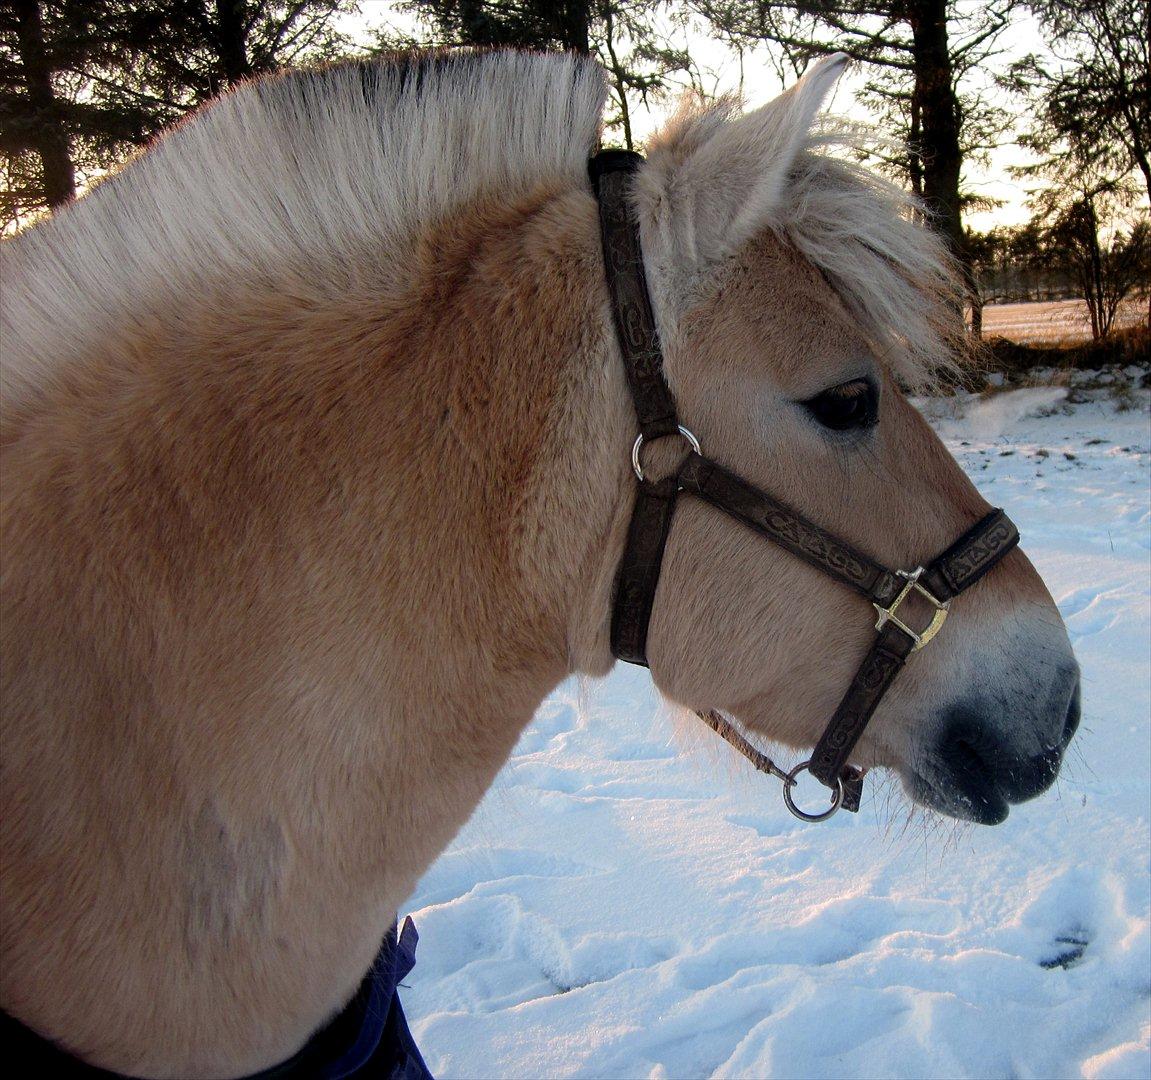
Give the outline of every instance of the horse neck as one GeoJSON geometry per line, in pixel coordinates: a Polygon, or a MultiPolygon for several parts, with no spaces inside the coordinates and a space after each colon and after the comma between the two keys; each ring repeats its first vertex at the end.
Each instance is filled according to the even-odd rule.
{"type": "Polygon", "coordinates": [[[333,669],[327,647],[321,664],[336,694],[362,719],[361,735],[328,753],[327,772],[343,778],[355,759],[356,784],[337,791],[327,812],[339,824],[348,862],[384,871],[367,873],[362,893],[387,920],[474,809],[544,696],[573,670],[602,675],[611,664],[607,640],[612,580],[627,521],[628,448],[633,421],[622,370],[614,354],[595,203],[586,192],[543,191],[513,206],[481,205],[425,234],[410,256],[411,284],[399,297],[372,302],[369,288],[321,318],[322,328],[339,323],[347,351],[330,362],[339,389],[312,388],[324,400],[355,402],[342,426],[349,441],[331,461],[345,489],[364,494],[341,538],[316,539],[348,553],[364,596],[340,598],[356,641],[343,631],[337,641],[350,652],[345,670],[333,669]]]}
{"type": "MultiPolygon", "coordinates": [[[[510,208],[481,204],[422,237],[414,258],[412,286],[405,292],[405,313],[396,325],[412,358],[402,397],[416,408],[404,417],[410,435],[391,440],[399,450],[398,469],[424,490],[416,519],[430,545],[449,547],[469,580],[478,618],[488,632],[478,639],[501,658],[494,666],[501,681],[507,671],[539,666],[549,682],[575,671],[603,674],[611,664],[607,641],[610,593],[626,518],[628,485],[627,453],[634,422],[608,312],[596,206],[583,191],[552,191],[545,187],[510,208]],[[411,444],[418,444],[420,461],[402,460],[411,444]]],[[[473,648],[479,626],[470,623],[463,638],[473,648]]],[[[376,434],[386,442],[387,425],[376,434]]]]}
{"type": "Polygon", "coordinates": [[[77,943],[48,950],[30,929],[12,947],[32,997],[24,1013],[46,1030],[110,1047],[105,1061],[123,1068],[136,1048],[166,1043],[132,1016],[151,1017],[173,1049],[156,1067],[272,1062],[321,1021],[358,983],[396,909],[475,807],[543,696],[571,670],[606,671],[610,581],[626,524],[629,400],[613,349],[594,203],[587,192],[543,190],[513,206],[483,203],[429,231],[403,256],[349,252],[337,276],[316,265],[261,280],[232,281],[175,309],[148,313],[99,353],[84,357],[6,419],[15,537],[6,552],[29,600],[12,618],[25,629],[12,651],[52,660],[14,664],[9,727],[14,746],[56,741],[75,750],[44,775],[22,774],[22,797],[39,806],[47,792],[67,791],[94,824],[76,842],[58,837],[59,874],[17,867],[11,876],[38,911],[45,940],[77,943]],[[82,898],[61,883],[106,880],[108,851],[133,851],[132,879],[153,881],[162,906],[129,887],[82,898]],[[111,1008],[95,991],[115,972],[130,972],[139,997],[111,1008]]]}
{"type": "MultiPolygon", "coordinates": [[[[420,556],[405,566],[426,560],[426,577],[408,579],[398,598],[406,614],[419,611],[420,627],[404,636],[430,645],[413,667],[421,680],[434,671],[437,683],[397,695],[408,715],[403,727],[422,744],[411,752],[430,764],[411,794],[435,817],[448,805],[450,832],[469,814],[545,695],[573,671],[604,675],[612,663],[607,638],[612,584],[627,522],[628,450],[634,420],[610,325],[596,205],[586,192],[544,190],[512,207],[479,206],[423,237],[415,255],[404,317],[397,323],[412,359],[401,397],[412,405],[404,434],[385,424],[368,440],[375,447],[391,442],[399,451],[384,468],[400,474],[414,501],[396,516],[420,556]],[[428,689],[444,704],[428,713],[428,689]]],[[[416,862],[432,857],[451,834],[445,831],[416,862]]]]}
{"type": "Polygon", "coordinates": [[[366,741],[379,757],[391,803],[378,819],[418,817],[427,835],[391,863],[392,875],[409,884],[470,813],[544,695],[573,670],[603,674],[611,664],[607,641],[611,584],[626,522],[630,409],[621,367],[614,359],[595,204],[586,192],[544,188],[510,206],[482,201],[423,234],[401,263],[408,279],[402,290],[374,292],[375,256],[360,275],[352,258],[341,272],[341,293],[310,305],[317,323],[306,328],[318,345],[297,342],[297,354],[308,358],[329,347],[321,372],[308,369],[311,408],[342,431],[325,466],[345,490],[363,493],[351,514],[322,515],[329,531],[300,520],[304,548],[325,546],[354,571],[346,579],[358,595],[339,599],[359,631],[356,644],[343,632],[338,643],[351,654],[343,676],[324,661],[329,680],[368,688],[354,710],[370,719],[366,741]],[[381,714],[389,720],[384,738],[377,740],[381,714]]]}

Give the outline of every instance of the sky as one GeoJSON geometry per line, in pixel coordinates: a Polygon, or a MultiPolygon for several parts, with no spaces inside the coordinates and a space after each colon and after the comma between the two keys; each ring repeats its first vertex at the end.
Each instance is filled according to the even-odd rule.
{"type": "MultiPolygon", "coordinates": [[[[968,160],[964,172],[965,187],[977,194],[999,201],[1000,205],[992,210],[965,214],[965,223],[978,231],[1022,224],[1031,217],[1026,200],[1036,181],[1021,181],[1010,175],[1009,168],[1030,163],[1034,158],[1012,141],[994,149],[986,166],[968,160]]],[[[701,24],[686,32],[686,44],[699,68],[714,75],[713,89],[716,94],[741,94],[748,109],[766,103],[785,89],[766,53],[745,55],[742,67],[734,51],[708,35],[701,24]]],[[[347,22],[347,31],[355,37],[363,33],[364,27],[376,27],[385,22],[408,33],[419,34],[419,23],[396,10],[396,3],[369,0],[360,3],[360,14],[347,22]]],[[[1046,52],[1040,28],[1030,16],[1019,15],[998,43],[1006,51],[996,62],[1006,68],[1011,58],[1031,52],[1046,52]]],[[[866,81],[866,73],[854,67],[845,74],[829,103],[829,111],[857,121],[874,121],[855,96],[866,81]]],[[[633,129],[639,143],[653,132],[673,110],[682,88],[678,87],[648,108],[640,104],[634,109],[633,129]]]]}

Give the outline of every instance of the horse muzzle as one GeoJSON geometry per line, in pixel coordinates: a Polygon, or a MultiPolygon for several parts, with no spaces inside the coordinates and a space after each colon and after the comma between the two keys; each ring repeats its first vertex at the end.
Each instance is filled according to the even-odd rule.
{"type": "Polygon", "coordinates": [[[1059,773],[1065,751],[1078,727],[1081,707],[1080,679],[1076,668],[1051,695],[1044,715],[1035,718],[1033,728],[1015,718],[968,705],[956,706],[944,716],[939,735],[913,765],[899,769],[906,789],[915,801],[953,817],[987,825],[999,824],[1007,818],[1010,805],[1030,800],[1048,789],[1059,773]],[[1052,733],[1046,738],[1027,746],[1019,736],[1035,729],[1052,733]]]}

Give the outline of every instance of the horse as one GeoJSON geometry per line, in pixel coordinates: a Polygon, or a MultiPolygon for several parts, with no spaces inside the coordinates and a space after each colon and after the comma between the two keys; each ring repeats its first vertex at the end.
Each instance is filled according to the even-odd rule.
{"type": "MultiPolygon", "coordinates": [[[[198,111],[85,197],[3,244],[3,1010],[88,1064],[141,1077],[236,1077],[283,1062],[350,999],[415,882],[471,814],[543,698],[570,673],[607,674],[613,588],[635,496],[629,453],[637,426],[615,335],[588,160],[600,141],[606,76],[587,58],[491,51],[347,64],[250,81],[198,111]]],[[[906,395],[960,362],[954,265],[910,198],[830,146],[836,131],[817,119],[843,64],[829,60],[771,103],[743,115],[732,103],[685,105],[655,138],[629,189],[667,379],[684,422],[719,459],[888,566],[933,557],[988,508],[906,395]]],[[[989,821],[1050,786],[1079,715],[1078,669],[1056,607],[1031,563],[1017,550],[955,602],[938,644],[911,659],[852,755],[858,765],[893,769],[913,800],[953,817],[989,821]]],[[[866,602],[702,502],[686,501],[669,530],[645,656],[657,688],[676,704],[731,715],[750,733],[794,747],[811,746],[872,639],[866,602]]],[[[644,460],[652,469],[678,451],[665,439],[644,460]]]]}

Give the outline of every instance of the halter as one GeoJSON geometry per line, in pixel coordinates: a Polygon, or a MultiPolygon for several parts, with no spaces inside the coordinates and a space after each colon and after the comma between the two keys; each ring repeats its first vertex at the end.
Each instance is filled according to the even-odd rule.
{"type": "Polygon", "coordinates": [[[676,405],[663,373],[663,359],[646,283],[638,227],[627,200],[632,176],[644,158],[629,151],[608,150],[595,155],[588,168],[599,206],[603,252],[615,326],[639,429],[630,457],[637,480],[636,497],[617,580],[611,626],[611,646],[615,658],[647,667],[647,633],[666,542],[680,492],[692,494],[869,599],[877,611],[877,637],[809,758],[787,772],[775,765],[714,710],[696,714],[761,770],[782,780],[788,811],[806,821],[823,821],[842,807],[854,813],[859,807],[864,771],[847,763],[878,704],[911,654],[925,646],[940,632],[953,598],[993,568],[1019,542],[1018,530],[1002,510],[992,510],[931,563],[911,571],[890,570],[706,456],[694,434],[679,423],[676,405]],[[671,435],[685,440],[689,451],[676,472],[660,480],[649,479],[642,466],[644,445],[671,435]],[[805,769],[832,791],[829,810],[809,814],[794,803],[792,789],[805,769]],[[925,629],[915,631],[901,615],[902,605],[915,592],[931,606],[932,617],[925,629]]]}

